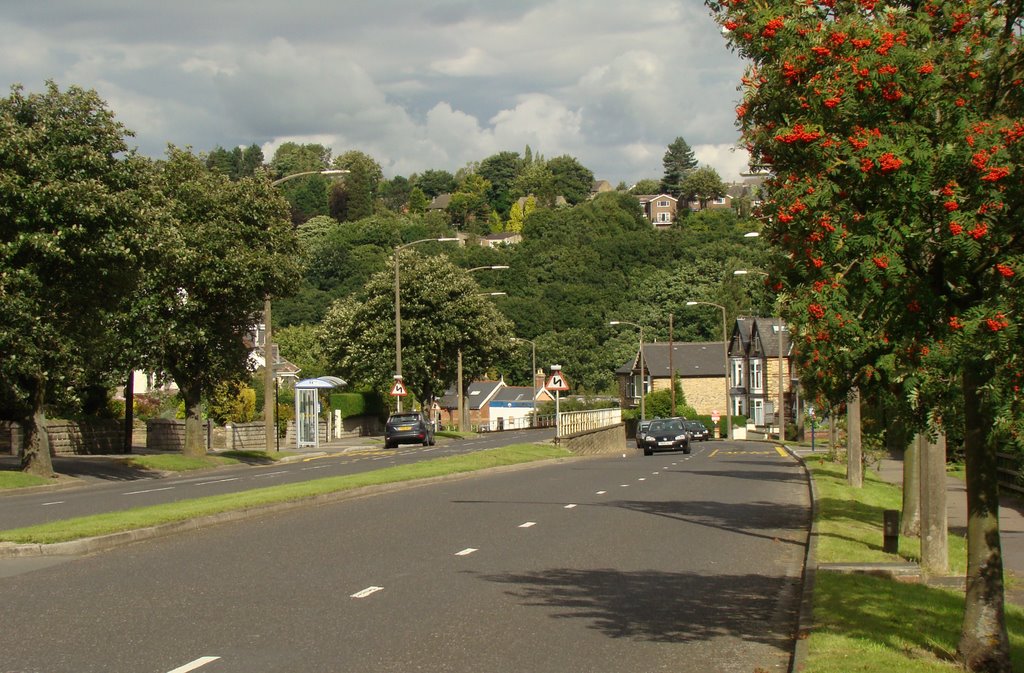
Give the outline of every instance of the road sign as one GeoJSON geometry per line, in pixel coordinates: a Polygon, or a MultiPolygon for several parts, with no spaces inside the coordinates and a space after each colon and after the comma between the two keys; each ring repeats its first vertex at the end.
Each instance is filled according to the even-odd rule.
{"type": "Polygon", "coordinates": [[[391,397],[392,396],[400,397],[408,395],[403,381],[397,378],[390,392],[391,397]]]}
{"type": "Polygon", "coordinates": [[[568,382],[564,375],[559,371],[554,371],[551,375],[546,383],[545,388],[550,391],[565,391],[569,390],[568,382]]]}
{"type": "Polygon", "coordinates": [[[711,418],[714,423],[718,423],[720,419],[719,411],[715,410],[714,409],[711,413],[711,418]]]}

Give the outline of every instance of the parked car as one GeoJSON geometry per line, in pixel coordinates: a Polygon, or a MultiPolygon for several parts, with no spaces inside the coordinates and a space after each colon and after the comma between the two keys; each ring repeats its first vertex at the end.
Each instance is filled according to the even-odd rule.
{"type": "Polygon", "coordinates": [[[689,434],[680,419],[654,419],[646,430],[638,439],[638,448],[643,449],[645,456],[653,455],[654,451],[670,450],[675,451],[681,450],[685,453],[690,454],[689,434]]]}
{"type": "Polygon", "coordinates": [[[435,444],[433,426],[418,412],[402,412],[393,414],[388,419],[385,426],[385,448],[396,448],[399,444],[416,443],[426,446],[435,444]]]}
{"type": "Polygon", "coordinates": [[[707,427],[702,422],[694,420],[684,421],[684,425],[690,433],[692,440],[699,441],[707,441],[710,437],[710,433],[707,427]]]}
{"type": "Polygon", "coordinates": [[[638,421],[636,434],[635,437],[637,447],[640,447],[640,438],[646,431],[650,425],[651,420],[642,420],[638,421]]]}

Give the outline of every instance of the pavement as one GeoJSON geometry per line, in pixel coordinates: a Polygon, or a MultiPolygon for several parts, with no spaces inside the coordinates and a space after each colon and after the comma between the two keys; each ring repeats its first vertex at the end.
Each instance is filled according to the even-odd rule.
{"type": "MultiPolygon", "coordinates": [[[[1019,496],[1001,495],[999,512],[1001,545],[1007,586],[1005,590],[1006,600],[1017,605],[1024,605],[1024,503],[1019,496]]],[[[967,506],[965,481],[952,476],[947,476],[947,524],[950,535],[967,536],[967,506]]],[[[901,457],[888,457],[865,469],[873,471],[884,481],[901,486],[903,477],[903,463],[901,457]]],[[[796,455],[810,455],[809,447],[789,446],[796,455]]]]}

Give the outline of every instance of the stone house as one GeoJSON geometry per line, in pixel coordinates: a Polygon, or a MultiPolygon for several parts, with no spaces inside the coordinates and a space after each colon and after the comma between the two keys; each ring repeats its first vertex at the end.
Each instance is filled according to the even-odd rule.
{"type": "Polygon", "coordinates": [[[728,407],[725,398],[725,352],[723,342],[673,342],[670,350],[667,341],[643,344],[644,372],[640,372],[640,356],[639,352],[628,362],[619,367],[615,372],[619,387],[620,407],[625,408],[639,408],[641,380],[647,393],[670,388],[671,384],[671,369],[675,371],[687,403],[699,414],[709,415],[716,411],[722,414],[728,407]]]}
{"type": "Polygon", "coordinates": [[[787,328],[781,318],[741,317],[736,318],[732,332],[729,347],[730,371],[730,395],[732,399],[734,414],[747,416],[751,424],[759,428],[777,426],[777,413],[779,397],[780,367],[780,349],[781,353],[781,379],[786,418],[792,420],[799,403],[792,353],[792,345],[787,328]]]}

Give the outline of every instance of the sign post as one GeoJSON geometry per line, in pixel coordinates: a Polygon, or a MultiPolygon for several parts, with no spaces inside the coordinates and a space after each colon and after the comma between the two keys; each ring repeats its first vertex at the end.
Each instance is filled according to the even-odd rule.
{"type": "Polygon", "coordinates": [[[811,443],[812,453],[815,452],[815,410],[813,406],[809,406],[807,412],[810,418],[811,432],[811,443]]]}
{"type": "Polygon", "coordinates": [[[722,438],[719,424],[720,418],[719,412],[716,410],[712,410],[711,418],[715,426],[715,436],[720,439],[722,438]]]}
{"type": "Polygon", "coordinates": [[[545,386],[547,390],[555,392],[556,410],[555,418],[556,426],[556,439],[561,435],[560,426],[560,393],[569,389],[568,383],[561,371],[561,365],[551,365],[551,374],[545,386]]]}
{"type": "Polygon", "coordinates": [[[396,398],[397,404],[397,411],[401,413],[402,409],[401,402],[403,397],[407,395],[407,391],[403,379],[401,375],[394,375],[394,383],[390,393],[390,395],[396,398]]]}

